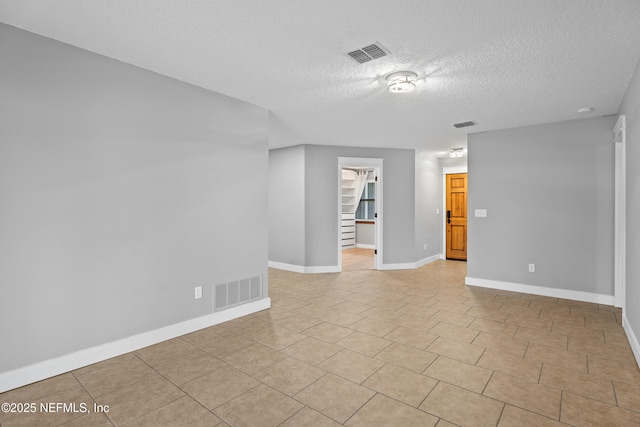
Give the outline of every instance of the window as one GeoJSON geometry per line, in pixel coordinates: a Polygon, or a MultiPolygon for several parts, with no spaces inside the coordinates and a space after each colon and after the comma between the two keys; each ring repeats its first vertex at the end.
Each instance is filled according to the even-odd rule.
{"type": "Polygon", "coordinates": [[[375,182],[367,182],[365,186],[359,203],[356,212],[356,219],[368,219],[373,220],[375,217],[375,182]]]}

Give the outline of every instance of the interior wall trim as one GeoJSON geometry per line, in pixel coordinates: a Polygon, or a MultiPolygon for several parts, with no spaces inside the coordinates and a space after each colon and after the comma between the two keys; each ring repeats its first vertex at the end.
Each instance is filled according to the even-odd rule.
{"type": "Polygon", "coordinates": [[[614,295],[607,295],[578,291],[521,284],[517,283],[469,277],[465,277],[465,284],[474,286],[525,293],[536,295],[575,300],[578,301],[594,303],[613,306],[614,302],[614,295]]]}
{"type": "Polygon", "coordinates": [[[620,115],[614,129],[615,164],[614,219],[614,300],[616,307],[621,307],[625,313],[626,309],[626,199],[626,115],[620,115]]]}
{"type": "MultiPolygon", "coordinates": [[[[333,273],[343,271],[337,266],[302,266],[277,262],[269,261],[268,266],[272,268],[305,274],[320,273],[333,273]]],[[[443,254],[437,254],[412,263],[404,263],[382,264],[381,270],[394,270],[415,269],[423,266],[438,260],[443,259],[443,254]]]]}
{"type": "Polygon", "coordinates": [[[102,361],[189,333],[240,317],[254,313],[271,307],[271,301],[269,297],[260,300],[238,306],[150,331],[145,332],[108,343],[85,349],[66,355],[44,361],[6,372],[0,373],[0,393],[102,361]]]}
{"type": "Polygon", "coordinates": [[[333,273],[342,271],[339,266],[302,266],[284,263],[272,261],[268,261],[268,267],[282,270],[300,273],[304,274],[317,273],[333,273]]]}
{"type": "Polygon", "coordinates": [[[338,266],[306,266],[308,267],[304,267],[304,272],[307,273],[333,273],[340,272],[342,271],[340,267],[338,266]]]}
{"type": "Polygon", "coordinates": [[[415,269],[416,267],[416,263],[395,263],[391,264],[382,264],[381,269],[382,270],[398,270],[415,269]]]}
{"type": "Polygon", "coordinates": [[[368,244],[364,244],[356,243],[356,248],[369,249],[375,249],[375,245],[368,244]]]}
{"type": "Polygon", "coordinates": [[[629,321],[623,311],[622,324],[626,334],[632,350],[635,357],[636,363],[640,369],[640,343],[637,336],[633,330],[629,321]]]}
{"type": "MultiPolygon", "coordinates": [[[[442,259],[446,259],[446,243],[447,245],[446,235],[446,175],[451,174],[468,173],[468,164],[463,166],[457,166],[445,167],[441,168],[442,199],[442,203],[441,207],[443,215],[442,216],[441,228],[442,234],[442,242],[441,246],[442,254],[442,259]]],[[[469,215],[467,213],[467,221],[469,215]]],[[[468,245],[468,238],[467,240],[467,247],[468,245]]]]}
{"type": "Polygon", "coordinates": [[[401,263],[387,264],[383,264],[381,270],[396,270],[411,269],[415,269],[421,267],[437,260],[441,259],[441,254],[437,254],[412,263],[401,263]]]}
{"type": "Polygon", "coordinates": [[[419,268],[425,265],[429,264],[438,260],[443,259],[443,254],[436,254],[429,257],[423,259],[416,262],[416,268],[419,268]]]}
{"type": "Polygon", "coordinates": [[[278,262],[272,261],[268,261],[268,267],[277,269],[299,273],[304,273],[304,266],[301,266],[297,265],[278,262]]]}

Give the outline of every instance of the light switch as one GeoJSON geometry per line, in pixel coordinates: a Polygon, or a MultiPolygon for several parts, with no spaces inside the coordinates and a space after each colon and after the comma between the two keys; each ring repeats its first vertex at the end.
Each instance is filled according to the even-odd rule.
{"type": "Polygon", "coordinates": [[[475,217],[487,217],[487,210],[485,209],[475,209],[475,217]]]}

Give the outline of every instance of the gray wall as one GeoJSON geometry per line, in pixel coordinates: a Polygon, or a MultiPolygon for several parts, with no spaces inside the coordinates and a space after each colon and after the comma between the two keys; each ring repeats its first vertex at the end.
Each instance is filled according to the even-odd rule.
{"type": "Polygon", "coordinates": [[[416,175],[415,196],[416,213],[415,218],[415,260],[419,261],[442,253],[442,182],[441,171],[438,160],[425,151],[417,150],[415,158],[415,171],[416,175]],[[436,209],[440,209],[440,213],[436,215],[436,209]],[[426,243],[427,249],[423,249],[426,243]]]}
{"type": "MultiPolygon", "coordinates": [[[[296,179],[288,175],[292,171],[305,173],[296,180],[304,183],[304,239],[297,236],[281,237],[270,234],[269,260],[308,267],[337,266],[338,228],[337,218],[338,178],[338,157],[383,158],[383,210],[384,214],[383,231],[383,264],[415,262],[415,236],[414,229],[415,207],[415,150],[342,147],[309,145],[276,149],[270,151],[270,196],[275,198],[268,203],[270,212],[282,211],[287,200],[290,186],[278,187],[277,182],[296,179]],[[304,150],[304,166],[300,166],[299,150],[304,150]],[[298,245],[304,241],[304,251],[302,256],[298,245]]],[[[269,216],[270,230],[283,226],[284,220],[269,216]]],[[[299,208],[299,201],[294,201],[298,213],[303,210],[299,208]]]]}
{"type": "Polygon", "coordinates": [[[467,166],[467,157],[453,158],[447,157],[443,157],[445,158],[440,158],[438,159],[438,163],[440,168],[451,167],[467,166]]]}
{"type": "Polygon", "coordinates": [[[468,135],[468,167],[469,173],[468,276],[478,278],[609,295],[613,295],[613,230],[614,148],[612,142],[612,133],[616,117],[601,117],[468,135]],[[488,209],[488,218],[475,218],[472,213],[479,208],[488,209]],[[528,273],[528,263],[536,263],[536,273],[528,273]]]}
{"type": "Polygon", "coordinates": [[[415,178],[414,167],[415,150],[342,147],[310,145],[306,145],[305,191],[306,195],[306,266],[328,266],[337,265],[338,229],[337,219],[338,181],[338,157],[346,157],[383,158],[383,246],[383,264],[415,262],[413,251],[415,238],[414,231],[415,200],[414,195],[415,178]]]}
{"type": "Polygon", "coordinates": [[[636,69],[620,108],[619,114],[626,114],[626,136],[627,140],[626,151],[626,202],[627,206],[626,217],[626,309],[625,314],[636,336],[636,339],[640,339],[640,266],[640,259],[640,166],[638,160],[640,160],[640,64],[636,69]]]}
{"type": "Polygon", "coordinates": [[[288,148],[269,150],[269,190],[268,194],[269,250],[269,260],[289,264],[301,266],[305,266],[305,146],[296,146],[288,148]]]}
{"type": "Polygon", "coordinates": [[[211,287],[214,283],[267,273],[267,222],[268,114],[266,110],[36,35],[0,24],[0,225],[0,373],[210,313],[212,309],[211,287]],[[194,286],[204,285],[204,298],[195,301],[194,286]]]}
{"type": "Polygon", "coordinates": [[[375,245],[375,223],[368,223],[356,222],[356,244],[371,245],[371,246],[375,245]]]}

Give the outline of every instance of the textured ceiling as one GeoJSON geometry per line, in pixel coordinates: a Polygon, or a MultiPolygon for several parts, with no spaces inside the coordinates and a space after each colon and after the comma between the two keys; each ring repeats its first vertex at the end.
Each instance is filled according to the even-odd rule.
{"type": "Polygon", "coordinates": [[[394,0],[55,0],[0,0],[0,21],[66,43],[265,107],[273,112],[271,148],[304,143],[428,149],[438,155],[453,147],[465,147],[467,133],[616,113],[640,54],[640,0],[394,0]],[[409,94],[387,93],[383,77],[392,72],[407,69],[419,74],[419,89],[409,94]],[[345,53],[377,41],[390,51],[390,56],[358,65],[345,53]],[[457,129],[451,123],[474,120],[479,126],[457,129]],[[594,107],[591,113],[577,114],[580,107],[594,107]]]}

